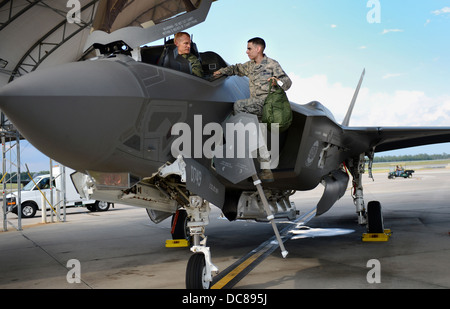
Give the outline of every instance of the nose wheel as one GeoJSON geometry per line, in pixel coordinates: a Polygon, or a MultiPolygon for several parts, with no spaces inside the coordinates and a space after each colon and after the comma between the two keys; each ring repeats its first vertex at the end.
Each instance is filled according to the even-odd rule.
{"type": "Polygon", "coordinates": [[[186,289],[209,289],[212,282],[208,280],[207,269],[204,254],[200,253],[195,253],[197,254],[192,255],[188,262],[186,272],[186,289]]]}

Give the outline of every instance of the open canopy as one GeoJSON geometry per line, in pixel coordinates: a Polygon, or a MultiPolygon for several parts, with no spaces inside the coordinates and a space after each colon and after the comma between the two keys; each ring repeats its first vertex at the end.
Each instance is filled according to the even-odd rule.
{"type": "Polygon", "coordinates": [[[93,30],[100,30],[109,33],[122,28],[130,26],[135,26],[140,27],[148,23],[153,24],[158,24],[181,13],[190,12],[198,8],[201,0],[143,0],[139,1],[133,0],[103,0],[101,2],[94,21],[93,30]]]}
{"type": "Polygon", "coordinates": [[[203,22],[206,18],[213,0],[102,0],[99,5],[93,24],[93,30],[85,45],[85,51],[94,44],[104,44],[104,45],[118,41],[122,41],[132,48],[134,48],[152,42],[184,30],[203,22]]]}

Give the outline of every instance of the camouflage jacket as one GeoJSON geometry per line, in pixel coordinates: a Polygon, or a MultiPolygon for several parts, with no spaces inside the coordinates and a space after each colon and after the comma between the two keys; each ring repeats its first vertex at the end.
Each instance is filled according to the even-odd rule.
{"type": "Polygon", "coordinates": [[[219,70],[222,74],[229,75],[247,76],[249,79],[250,96],[264,99],[268,95],[269,87],[268,79],[272,77],[276,77],[283,83],[282,88],[286,91],[292,86],[292,82],[288,75],[283,70],[278,62],[264,55],[262,62],[258,64],[254,61],[249,61],[243,64],[232,65],[219,70]]]}
{"type": "Polygon", "coordinates": [[[203,72],[202,65],[198,58],[192,54],[185,54],[180,56],[182,57],[189,61],[189,62],[191,66],[191,70],[192,74],[197,76],[199,77],[203,77],[203,72]]]}

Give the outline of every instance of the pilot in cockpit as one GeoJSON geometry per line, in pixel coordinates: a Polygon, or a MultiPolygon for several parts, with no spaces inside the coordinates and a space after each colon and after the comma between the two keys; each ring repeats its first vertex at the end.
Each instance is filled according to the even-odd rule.
{"type": "Polygon", "coordinates": [[[191,53],[191,39],[189,34],[185,32],[180,32],[175,35],[174,42],[176,46],[178,51],[178,55],[182,57],[187,60],[190,64],[192,74],[202,78],[203,72],[202,65],[200,61],[196,56],[191,53]]]}

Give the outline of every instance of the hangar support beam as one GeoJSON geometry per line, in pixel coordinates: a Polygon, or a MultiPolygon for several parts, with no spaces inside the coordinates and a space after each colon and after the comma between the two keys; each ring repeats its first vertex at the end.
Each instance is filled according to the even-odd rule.
{"type": "MultiPolygon", "coordinates": [[[[7,203],[6,195],[12,190],[13,176],[15,172],[17,187],[21,186],[20,153],[20,135],[18,131],[14,129],[14,127],[10,125],[5,125],[2,121],[2,125],[0,129],[0,136],[2,144],[2,176],[1,180],[2,188],[2,209],[3,231],[7,231],[8,224],[7,215],[9,211],[9,206],[7,203]],[[17,150],[13,159],[13,149],[17,150]],[[6,146],[8,142],[9,147],[6,146]]],[[[22,230],[21,215],[21,191],[18,189],[17,199],[16,199],[18,207],[18,223],[17,230],[22,230]]]]}
{"type": "MultiPolygon", "coordinates": [[[[8,82],[13,81],[15,77],[21,76],[33,71],[48,57],[60,47],[82,31],[90,27],[91,27],[94,18],[98,0],[93,0],[81,8],[82,17],[83,17],[87,20],[72,25],[65,19],[53,28],[32,45],[30,49],[25,53],[12,71],[8,82]],[[46,49],[46,47],[50,47],[50,49],[46,49]]],[[[48,5],[45,6],[50,8],[48,5]]]]}
{"type": "Polygon", "coordinates": [[[17,0],[5,0],[1,2],[0,3],[0,9],[7,6],[8,2],[10,7],[6,8],[8,11],[8,16],[6,20],[4,21],[0,21],[0,31],[3,29],[19,17],[41,1],[39,0],[30,1],[26,1],[26,2],[27,4],[25,7],[17,11],[14,10],[15,7],[21,7],[21,6],[25,1],[17,0]]]}

